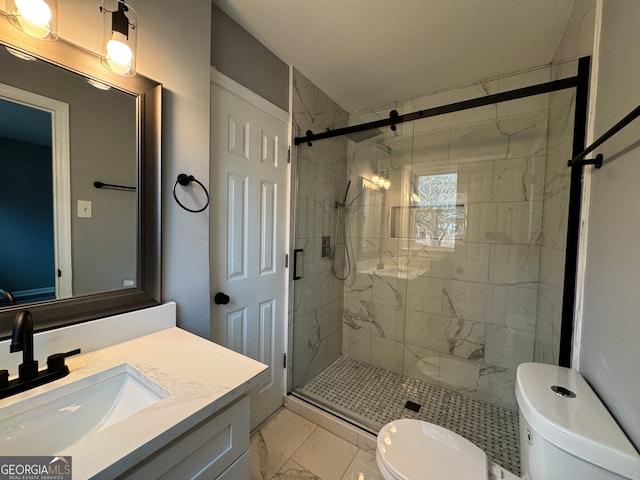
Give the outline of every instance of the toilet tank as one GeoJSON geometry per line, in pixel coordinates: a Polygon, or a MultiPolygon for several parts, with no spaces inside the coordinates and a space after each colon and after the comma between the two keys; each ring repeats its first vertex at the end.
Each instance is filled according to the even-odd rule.
{"type": "Polygon", "coordinates": [[[565,480],[569,479],[592,480],[627,479],[640,480],[640,456],[602,403],[581,375],[574,370],[556,366],[536,363],[523,363],[517,368],[516,393],[520,414],[521,472],[525,480],[565,480]]]}

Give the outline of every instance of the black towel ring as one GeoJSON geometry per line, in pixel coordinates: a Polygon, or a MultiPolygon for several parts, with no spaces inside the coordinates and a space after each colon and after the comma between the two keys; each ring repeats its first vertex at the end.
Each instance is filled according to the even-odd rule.
{"type": "Polygon", "coordinates": [[[198,213],[204,211],[208,207],[210,199],[209,194],[205,186],[198,180],[192,175],[187,175],[182,173],[178,175],[178,176],[173,186],[173,197],[180,207],[187,211],[194,213],[198,213]],[[198,209],[191,209],[182,204],[178,198],[176,194],[176,188],[178,184],[185,186],[189,185],[192,181],[196,183],[201,186],[204,191],[206,195],[206,203],[202,208],[198,209]]]}

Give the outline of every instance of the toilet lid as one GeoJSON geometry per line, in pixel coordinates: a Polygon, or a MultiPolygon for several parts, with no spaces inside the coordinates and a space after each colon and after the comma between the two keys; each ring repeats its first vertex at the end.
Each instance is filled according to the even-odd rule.
{"type": "Polygon", "coordinates": [[[401,419],[389,423],[382,428],[377,437],[377,455],[384,465],[398,478],[404,480],[426,479],[487,480],[488,467],[486,454],[479,448],[461,436],[442,427],[419,420],[401,419]]]}

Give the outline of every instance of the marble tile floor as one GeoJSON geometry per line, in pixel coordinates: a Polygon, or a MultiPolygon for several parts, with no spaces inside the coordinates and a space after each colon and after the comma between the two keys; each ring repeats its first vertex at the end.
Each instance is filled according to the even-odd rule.
{"type": "Polygon", "coordinates": [[[251,435],[250,443],[250,480],[384,480],[376,465],[375,454],[371,448],[360,448],[297,414],[287,408],[283,408],[251,435]]]}
{"type": "Polygon", "coordinates": [[[478,446],[495,462],[516,475],[520,475],[520,456],[518,412],[411,378],[347,356],[342,356],[298,391],[303,397],[337,412],[376,432],[386,423],[399,418],[414,418],[440,425],[459,434],[478,446]],[[415,402],[421,406],[418,412],[405,407],[407,401],[415,402]]]}

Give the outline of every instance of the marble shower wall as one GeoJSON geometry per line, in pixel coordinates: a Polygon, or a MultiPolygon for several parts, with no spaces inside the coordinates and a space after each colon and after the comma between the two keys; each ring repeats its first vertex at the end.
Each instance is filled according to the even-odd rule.
{"type": "MultiPolygon", "coordinates": [[[[343,283],[332,274],[330,257],[322,257],[322,237],[327,236],[331,237],[331,247],[335,246],[336,211],[333,202],[343,199],[346,185],[346,138],[339,138],[315,142],[312,147],[301,145],[292,151],[292,171],[296,172],[293,177],[292,211],[295,224],[292,230],[295,234],[293,248],[303,249],[301,279],[290,282],[289,330],[293,345],[289,350],[294,358],[289,363],[292,367],[289,377],[292,389],[305,384],[341,355],[342,345],[343,283]]],[[[338,128],[346,125],[348,114],[299,72],[294,69],[293,82],[293,120],[294,136],[302,135],[309,129],[317,133],[328,128],[338,128]]]]}
{"type": "MultiPolygon", "coordinates": [[[[346,355],[513,409],[517,408],[514,392],[515,370],[519,362],[533,361],[543,227],[549,98],[547,94],[422,120],[400,126],[395,133],[388,131],[373,139],[350,145],[348,170],[352,182],[362,185],[361,177],[370,178],[374,167],[388,171],[392,187],[372,195],[369,188],[356,193],[375,197],[383,206],[369,205],[360,195],[350,208],[350,229],[357,261],[357,273],[344,283],[343,350],[346,355]],[[464,205],[466,226],[452,248],[435,248],[417,244],[409,238],[409,208],[394,209],[404,217],[393,222],[405,228],[397,238],[389,238],[390,206],[407,207],[410,203],[410,181],[414,175],[457,173],[457,204],[464,205]],[[381,228],[370,229],[369,217],[380,218],[381,228]]],[[[469,87],[422,98],[391,107],[403,112],[424,109],[549,81],[552,68],[545,68],[483,82],[469,87]]],[[[374,120],[376,114],[370,112],[350,118],[351,123],[374,120]]]]}

